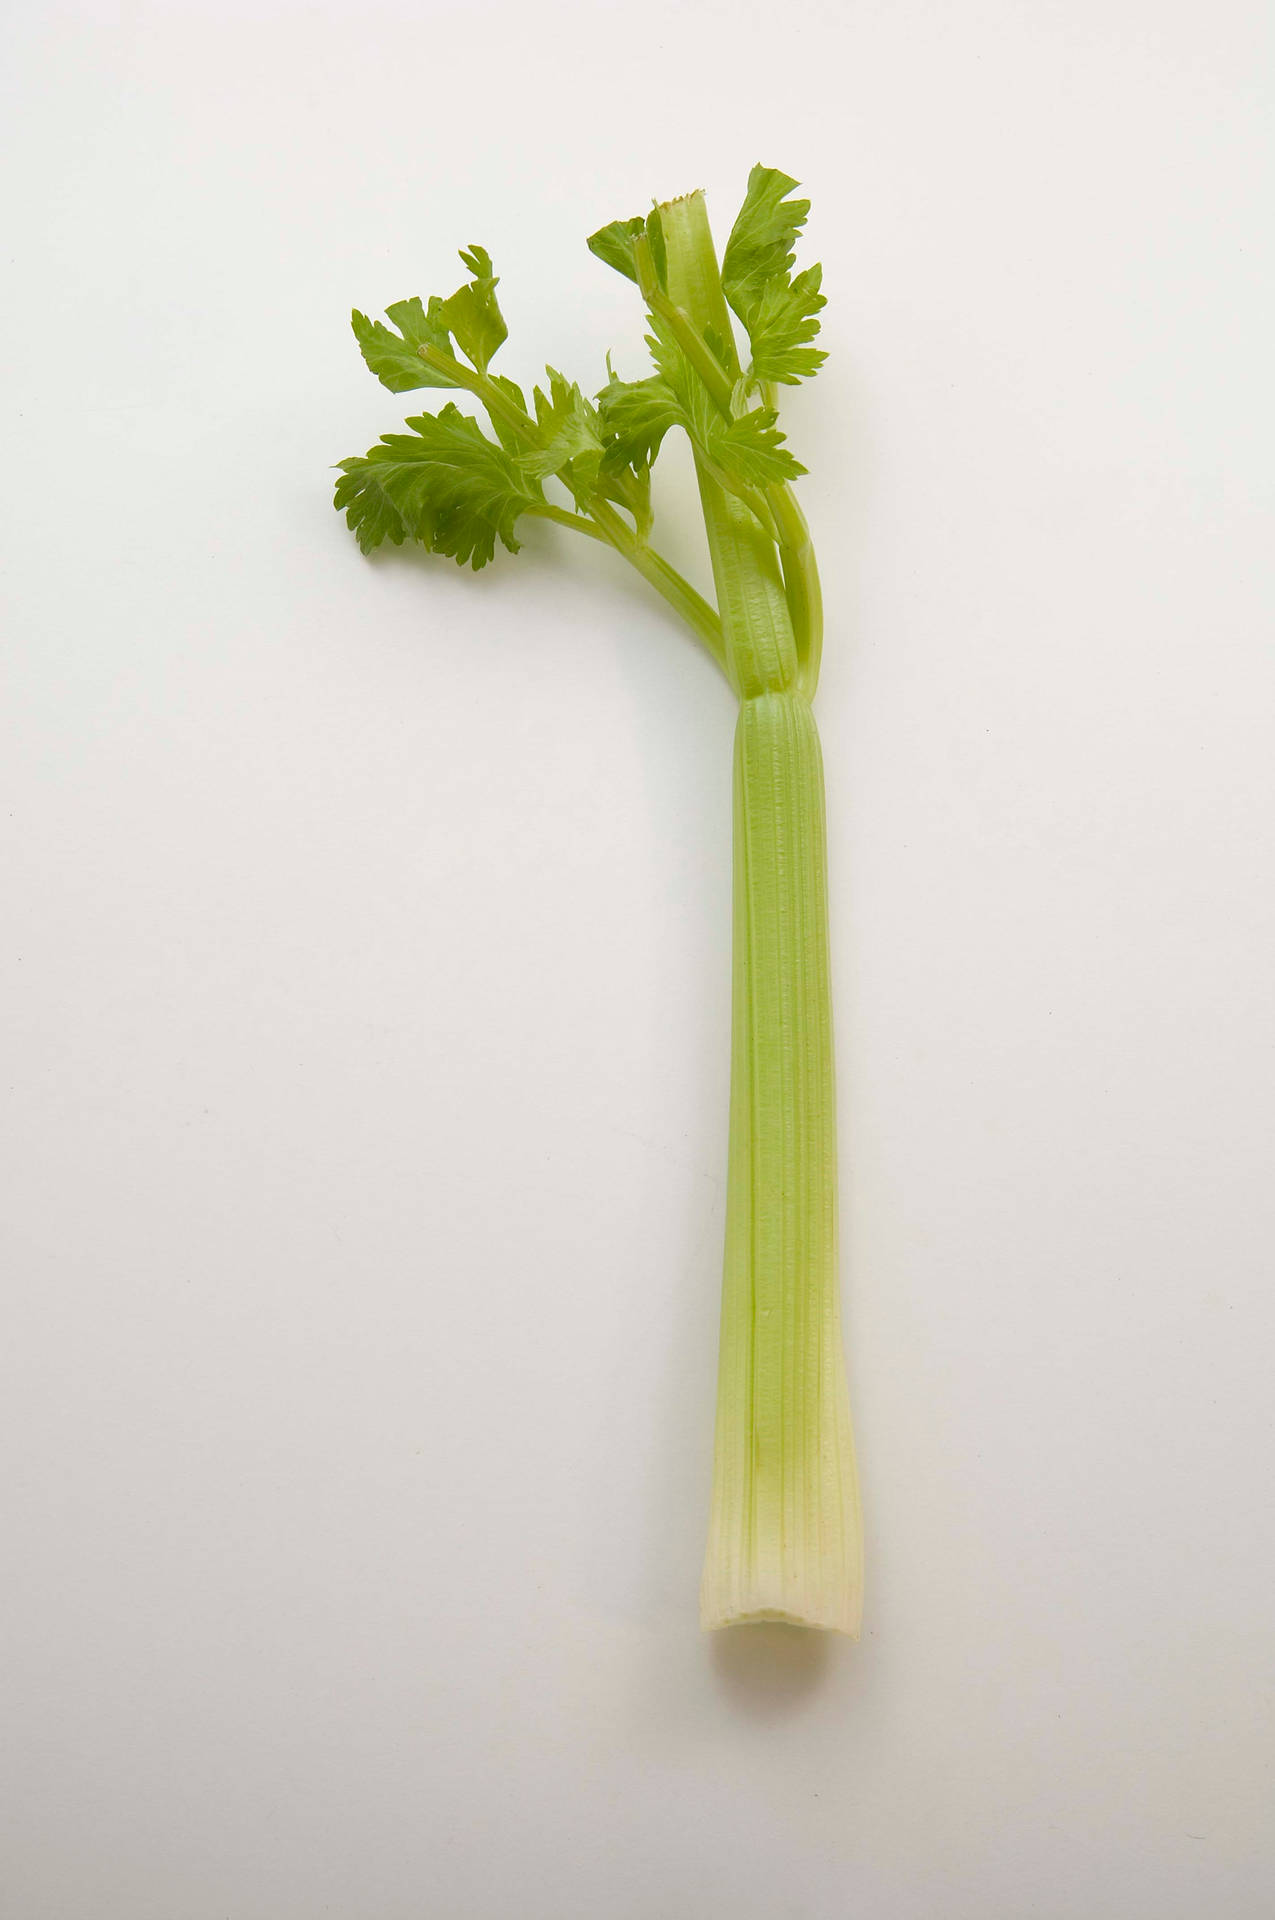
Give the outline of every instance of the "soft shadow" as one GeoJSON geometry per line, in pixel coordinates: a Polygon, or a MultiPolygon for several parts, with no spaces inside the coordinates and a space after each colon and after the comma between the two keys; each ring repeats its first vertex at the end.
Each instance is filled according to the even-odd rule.
{"type": "Polygon", "coordinates": [[[720,1689],[739,1707],[759,1719],[776,1718],[794,1709],[818,1687],[823,1676],[834,1663],[834,1635],[795,1626],[767,1622],[720,1629],[711,1635],[711,1660],[720,1689]]]}

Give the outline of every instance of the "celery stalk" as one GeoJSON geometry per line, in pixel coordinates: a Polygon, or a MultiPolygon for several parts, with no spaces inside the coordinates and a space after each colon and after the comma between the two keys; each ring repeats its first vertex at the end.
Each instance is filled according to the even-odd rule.
{"type": "MultiPolygon", "coordinates": [[[[820,747],[776,552],[752,516],[710,478],[699,458],[700,488],[729,670],[741,700],[735,735],[732,1068],[726,1234],[713,1483],[708,1546],[701,1587],[701,1618],[707,1628],[774,1618],[858,1635],[862,1594],[861,1519],[841,1333],[838,1261],[836,1115],[828,935],[824,782],[820,747]]],[[[698,329],[730,337],[704,198],[697,193],[660,207],[667,252],[669,297],[698,329]]]]}
{"type": "Polygon", "coordinates": [[[735,738],[732,1051],[726,1238],[710,1527],[700,1598],[705,1628],[771,1619],[858,1635],[861,1609],[861,1522],[840,1323],[835,1092],[828,939],[825,809],[822,758],[812,707],[822,648],[822,598],[808,528],[788,484],[803,473],[776,424],[775,390],[816,373],[820,268],[795,272],[792,250],[808,209],[788,175],[757,166],[719,266],[702,194],[692,193],[592,235],[590,250],[637,284],[647,305],[654,376],[628,383],[612,375],[593,403],[553,368],[529,403],[516,383],[488,370],[506,334],[489,257],[478,246],[461,253],[472,278],[451,298],[401,301],[386,309],[392,328],[355,312],[353,326],[367,365],[392,392],[428,386],[465,390],[485,407],[492,434],[450,403],[342,465],[335,498],[365,551],[410,539],[478,569],[493,558],[497,542],[517,552],[516,524],[531,515],[610,544],[664,599],[719,664],[739,703],[735,738]],[[684,430],[693,447],[717,604],[712,607],[652,546],[651,468],[667,431],[684,430]],[[751,357],[741,365],[731,310],[747,332],[751,357]],[[568,506],[545,495],[548,480],[566,490],[568,506]]]}

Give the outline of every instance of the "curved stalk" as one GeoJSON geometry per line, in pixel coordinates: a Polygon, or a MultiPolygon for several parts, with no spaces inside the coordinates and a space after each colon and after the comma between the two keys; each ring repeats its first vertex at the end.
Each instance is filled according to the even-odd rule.
{"type": "MultiPolygon", "coordinates": [[[[728,672],[720,619],[716,611],[666,559],[638,538],[614,508],[597,496],[592,497],[587,515],[576,515],[547,501],[531,510],[543,517],[606,541],[616,549],[692,629],[724,672],[728,672]]],[[[428,365],[476,395],[491,414],[497,415],[531,447],[537,443],[536,425],[527,413],[489,377],[431,345],[423,345],[416,350],[428,365]]]]}
{"type": "MultiPolygon", "coordinates": [[[[822,649],[822,594],[815,557],[804,517],[788,482],[777,482],[760,491],[764,512],[740,493],[778,542],[789,609],[801,662],[803,687],[812,695],[817,681],[822,649]]],[[[713,256],[713,278],[697,273],[694,285],[688,282],[681,302],[663,291],[654,280],[653,265],[639,280],[651,310],[665,322],[723,417],[733,418],[735,385],[704,338],[702,326],[710,326],[725,342],[734,339],[729,315],[713,256]]],[[[666,204],[661,210],[666,222],[678,226],[680,201],[666,204]]],[[[763,387],[763,403],[774,408],[774,389],[763,387]]],[[[644,239],[635,244],[635,254],[642,268],[644,239]]]]}

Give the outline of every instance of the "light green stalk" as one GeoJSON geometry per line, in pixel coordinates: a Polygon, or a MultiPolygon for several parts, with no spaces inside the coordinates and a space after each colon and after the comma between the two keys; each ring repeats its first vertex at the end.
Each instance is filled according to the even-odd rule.
{"type": "MultiPolygon", "coordinates": [[[[810,702],[818,669],[817,575],[811,607],[812,558],[781,556],[755,515],[718,485],[700,461],[700,483],[729,677],[740,699],[734,758],[734,878],[732,1076],[725,1263],[710,1533],[701,1589],[701,1617],[706,1628],[771,1618],[858,1634],[862,1592],[861,1521],[840,1324],[835,1093],[828,942],[824,785],[820,746],[810,702]]],[[[731,338],[703,197],[697,193],[661,207],[668,259],[668,298],[698,332],[731,338]]],[[[798,537],[805,524],[786,512],[780,523],[798,537]]]]}
{"type": "Polygon", "coordinates": [[[771,1618],[858,1634],[862,1588],[859,1503],[840,1329],[834,1075],[829,966],[823,768],[811,703],[819,675],[823,606],[810,533],[788,482],[803,473],[776,424],[774,387],[811,376],[825,356],[812,346],[822,302],[819,267],[791,272],[808,203],[788,198],[797,182],[758,164],[726,250],[725,286],[750,342],[750,364],[742,369],[702,195],[696,193],[591,235],[590,250],[639,285],[649,307],[656,377],[631,383],[612,375],[595,404],[553,367],[531,397],[488,366],[507,334],[490,257],[476,245],[460,255],[472,278],[449,299],[401,300],[385,310],[392,327],[354,311],[352,325],[367,366],[395,394],[426,387],[468,391],[486,409],[495,438],[450,401],[340,465],[334,500],[366,553],[411,539],[476,570],[517,544],[519,518],[536,516],[613,547],[676,612],[721,667],[740,704],[735,741],[732,1074],[727,1221],[711,1519],[700,1606],[706,1627],[771,1618]],[[687,432],[694,449],[718,606],[712,607],[652,544],[651,462],[671,427],[687,432]],[[544,493],[549,480],[563,488],[568,504],[544,493]]]}

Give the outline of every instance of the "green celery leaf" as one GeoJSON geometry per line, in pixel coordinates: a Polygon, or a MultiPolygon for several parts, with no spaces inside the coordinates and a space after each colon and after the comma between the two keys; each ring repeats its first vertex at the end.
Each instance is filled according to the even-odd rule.
{"type": "Polygon", "coordinates": [[[520,514],[543,501],[541,489],[502,448],[484,434],[476,421],[449,402],[437,415],[414,416],[405,421],[410,433],[385,435],[364,457],[343,461],[334,502],[368,552],[388,537],[397,544],[405,537],[416,538],[432,551],[479,569],[493,558],[497,538],[512,553],[520,548],[513,531],[520,514]]]}
{"type": "Polygon", "coordinates": [[[446,326],[437,313],[440,303],[432,300],[428,312],[417,297],[391,304],[386,310],[398,333],[354,309],[351,323],[367,366],[390,391],[399,392],[424,387],[452,387],[456,384],[444,374],[433,372],[418,356],[417,348],[424,343],[450,354],[451,346],[446,326]]]}
{"type": "Polygon", "coordinates": [[[661,371],[644,381],[624,382],[613,376],[598,397],[598,411],[606,443],[602,473],[649,469],[669,429],[679,426],[727,484],[751,489],[800,477],[806,470],[787,449],[773,409],[758,408],[729,420],[724,418],[668,331],[654,318],[648,343],[661,371]]]}
{"type": "Polygon", "coordinates": [[[389,500],[380,484],[378,468],[366,458],[360,456],[339,461],[342,474],[335,487],[334,504],[337,510],[345,512],[347,524],[356,534],[360,547],[365,554],[371,553],[388,538],[395,545],[402,545],[408,533],[398,508],[389,500]]]}
{"type": "Polygon", "coordinates": [[[533,393],[540,445],[521,456],[520,466],[539,480],[557,474],[569,488],[581,507],[596,489],[604,448],[601,425],[597,411],[585,398],[578,385],[567,381],[556,369],[547,367],[550,384],[548,396],[538,386],[533,393]]]}
{"type": "Polygon", "coordinates": [[[711,325],[704,328],[703,339],[723,369],[728,375],[734,362],[734,346],[733,341],[729,343],[711,325]]]}
{"type": "Polygon", "coordinates": [[[707,387],[686,356],[669,326],[658,316],[648,313],[647,321],[651,331],[646,337],[646,343],[662,380],[679,410],[675,423],[683,427],[695,445],[707,454],[711,438],[725,423],[707,387]]]}
{"type": "Polygon", "coordinates": [[[818,264],[796,275],[790,283],[778,280],[771,283],[755,307],[750,327],[753,380],[793,384],[816,373],[827,357],[826,352],[808,345],[818,334],[820,323],[816,316],[827,303],[820,290],[822,271],[818,264]]]}
{"type": "Polygon", "coordinates": [[[785,198],[799,183],[780,171],[757,165],[750,172],[746,198],[729,236],[722,264],[722,284],[729,303],[747,324],[746,310],[775,278],[787,278],[793,266],[796,242],[809,212],[810,202],[785,198]]]}
{"type": "Polygon", "coordinates": [[[599,476],[598,491],[606,499],[622,507],[632,516],[638,539],[644,543],[648,537],[653,523],[649,466],[622,466],[617,469],[609,469],[604,463],[599,476]]]}
{"type": "Polygon", "coordinates": [[[474,277],[437,308],[441,318],[463,353],[479,371],[485,372],[492,357],[507,337],[508,330],[495,296],[498,280],[493,273],[490,257],[482,247],[475,246],[461,252],[459,257],[474,277]]]}
{"type": "MultiPolygon", "coordinates": [[[[613,222],[591,235],[586,243],[592,253],[615,270],[634,282],[638,279],[633,250],[634,237],[648,230],[648,222],[640,215],[629,220],[613,222]]],[[[660,237],[661,250],[663,240],[662,231],[660,237]]]]}
{"type": "Polygon", "coordinates": [[[798,478],[807,471],[794,457],[784,443],[784,434],[776,427],[777,414],[773,409],[758,408],[727,423],[717,414],[704,440],[704,450],[726,476],[746,486],[757,487],[798,478]]]}
{"type": "Polygon", "coordinates": [[[752,346],[751,386],[763,382],[793,383],[816,372],[827,354],[809,345],[819,331],[818,314],[826,303],[821,292],[821,270],[817,265],[792,277],[796,244],[809,211],[809,201],[789,198],[797,182],[782,172],[757,165],[751,171],[745,201],[728,240],[722,267],[722,285],[728,302],[748,330],[752,346]]]}
{"type": "Polygon", "coordinates": [[[674,426],[688,425],[686,411],[666,379],[659,375],[635,382],[623,382],[613,374],[607,386],[598,394],[598,413],[605,441],[604,469],[611,474],[627,467],[650,469],[666,433],[674,426]]]}
{"type": "Polygon", "coordinates": [[[684,410],[691,412],[698,406],[697,394],[712,404],[701,380],[691,366],[668,324],[655,314],[647,313],[646,320],[650,331],[645,337],[645,342],[659,374],[684,410]]]}
{"type": "Polygon", "coordinates": [[[639,540],[646,541],[652,524],[650,469],[668,428],[683,423],[682,410],[668,386],[658,377],[636,382],[621,381],[615,373],[608,354],[608,384],[598,395],[597,419],[604,446],[598,481],[599,493],[631,514],[639,540]]]}

